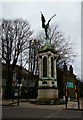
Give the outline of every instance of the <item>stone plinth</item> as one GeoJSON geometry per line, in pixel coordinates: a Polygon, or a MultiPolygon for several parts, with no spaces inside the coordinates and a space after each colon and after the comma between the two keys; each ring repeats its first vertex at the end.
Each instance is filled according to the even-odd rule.
{"type": "Polygon", "coordinates": [[[58,90],[57,89],[47,88],[43,89],[42,87],[42,89],[38,89],[38,99],[41,98],[43,98],[54,99],[58,97],[58,90]]]}

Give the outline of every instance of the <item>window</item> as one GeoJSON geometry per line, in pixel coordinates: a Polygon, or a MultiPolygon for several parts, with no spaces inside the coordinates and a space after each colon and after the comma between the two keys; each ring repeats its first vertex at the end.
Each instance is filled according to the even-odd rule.
{"type": "Polygon", "coordinates": [[[46,55],[43,59],[43,77],[47,77],[47,60],[46,55]]]}
{"type": "Polygon", "coordinates": [[[53,57],[51,57],[51,77],[54,77],[54,70],[53,67],[54,69],[53,65],[54,67],[53,61],[53,57]]]}
{"type": "Polygon", "coordinates": [[[47,84],[47,81],[43,81],[42,84],[47,84]]]}
{"type": "Polygon", "coordinates": [[[53,80],[52,82],[53,86],[55,83],[53,80]]]}

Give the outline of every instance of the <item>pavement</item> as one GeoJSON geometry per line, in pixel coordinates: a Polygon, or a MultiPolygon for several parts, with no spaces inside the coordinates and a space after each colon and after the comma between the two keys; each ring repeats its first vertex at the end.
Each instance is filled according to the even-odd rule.
{"type": "MultiPolygon", "coordinates": [[[[64,109],[65,108],[65,104],[58,105],[39,105],[33,103],[35,103],[35,99],[28,99],[30,100],[26,99],[20,99],[19,102],[19,106],[26,106],[24,107],[30,106],[37,107],[46,108],[46,107],[50,108],[50,107],[51,106],[51,108],[56,108],[64,109]]],[[[16,98],[13,103],[13,100],[4,100],[6,99],[2,100],[2,106],[18,106],[18,101],[16,98]]],[[[78,102],[70,101],[68,101],[67,108],[70,109],[78,109],[78,102]]],[[[80,110],[83,110],[83,99],[81,103],[80,101],[80,110]]]]}
{"type": "Polygon", "coordinates": [[[15,120],[13,119],[18,120],[16,119],[23,120],[25,119],[28,120],[26,119],[30,120],[28,119],[32,120],[30,119],[35,120],[33,119],[37,120],[38,117],[38,120],[47,120],[47,119],[51,120],[55,119],[53,120],[82,120],[83,118],[83,111],[74,110],[70,110],[62,109],[61,107],[57,108],[52,106],[53,105],[49,106],[46,106],[46,105],[43,107],[38,106],[40,105],[36,106],[38,105],[32,106],[34,105],[30,106],[32,105],[23,106],[19,105],[21,106],[2,106],[2,120],[15,120]]]}
{"type": "MultiPolygon", "coordinates": [[[[16,98],[14,101],[11,99],[3,99],[2,102],[2,106],[3,106],[16,105],[18,101],[16,98]]],[[[20,98],[19,103],[21,103],[20,106],[22,104],[29,103],[29,100],[25,99],[21,99],[20,98]]]]}
{"type": "MultiPolygon", "coordinates": [[[[35,100],[36,99],[29,99],[31,100],[24,99],[20,99],[19,102],[19,106],[28,107],[41,108],[50,108],[51,109],[56,108],[61,109],[65,108],[65,104],[59,105],[40,105],[34,104],[35,100]]],[[[11,100],[2,100],[2,106],[18,106],[18,100],[16,99],[15,98],[14,102],[11,100]]]]}
{"type": "Polygon", "coordinates": [[[47,118],[51,118],[48,120],[51,120],[52,117],[52,119],[54,118],[56,120],[83,120],[83,111],[81,110],[79,110],[75,107],[77,107],[77,103],[75,102],[73,102],[69,101],[68,104],[68,109],[65,109],[65,104],[59,105],[40,105],[34,104],[32,103],[36,100],[32,99],[29,100],[25,99],[20,99],[19,105],[18,107],[17,100],[18,102],[17,98],[14,102],[11,100],[3,100],[2,103],[2,117],[3,119],[1,120],[7,120],[4,118],[8,118],[8,120],[12,120],[10,119],[13,118],[13,120],[17,118],[19,118],[21,120],[25,118],[29,120],[29,118],[41,118],[41,120],[47,120],[47,118]]]}

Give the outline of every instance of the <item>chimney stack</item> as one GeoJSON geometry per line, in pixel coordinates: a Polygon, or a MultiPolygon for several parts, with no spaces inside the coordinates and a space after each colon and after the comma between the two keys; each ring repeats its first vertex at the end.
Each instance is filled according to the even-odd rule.
{"type": "Polygon", "coordinates": [[[70,74],[73,74],[73,68],[71,64],[69,70],[70,70],[70,74]]]}
{"type": "Polygon", "coordinates": [[[67,66],[65,60],[64,63],[63,67],[65,72],[67,71],[67,66]]]}

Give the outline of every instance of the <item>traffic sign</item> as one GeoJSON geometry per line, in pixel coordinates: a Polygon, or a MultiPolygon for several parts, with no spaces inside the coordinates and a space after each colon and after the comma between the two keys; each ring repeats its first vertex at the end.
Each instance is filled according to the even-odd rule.
{"type": "Polygon", "coordinates": [[[13,72],[13,81],[16,81],[16,72],[13,72]]]}
{"type": "Polygon", "coordinates": [[[16,91],[14,95],[17,96],[18,96],[18,90],[17,93],[16,91]]]}
{"type": "Polygon", "coordinates": [[[67,82],[67,87],[72,88],[73,88],[73,83],[71,82],[67,82]]]}

